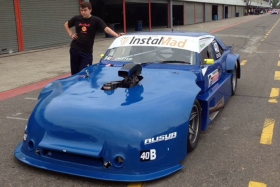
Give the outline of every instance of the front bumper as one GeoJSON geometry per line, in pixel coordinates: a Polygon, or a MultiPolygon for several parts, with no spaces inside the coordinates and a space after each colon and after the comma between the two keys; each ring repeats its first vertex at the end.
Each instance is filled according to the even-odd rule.
{"type": "Polygon", "coordinates": [[[179,164],[172,167],[162,170],[150,173],[139,174],[133,170],[133,173],[129,174],[113,173],[109,173],[107,168],[105,173],[99,170],[94,167],[84,166],[84,167],[79,164],[65,162],[59,161],[61,162],[55,162],[50,159],[46,160],[38,159],[29,156],[25,154],[22,148],[23,143],[21,142],[16,148],[14,152],[14,156],[20,161],[26,164],[39,168],[57,172],[73,175],[90,178],[104,180],[112,181],[133,182],[149,181],[164,177],[173,173],[183,168],[179,164]]]}

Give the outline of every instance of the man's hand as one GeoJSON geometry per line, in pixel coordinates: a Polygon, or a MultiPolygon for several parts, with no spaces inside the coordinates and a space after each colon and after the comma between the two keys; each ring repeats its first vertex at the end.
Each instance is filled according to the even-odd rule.
{"type": "Polygon", "coordinates": [[[125,33],[120,33],[119,32],[118,37],[125,35],[125,33]]]}
{"type": "Polygon", "coordinates": [[[76,40],[78,37],[76,33],[72,34],[71,34],[70,38],[71,36],[71,39],[76,40]]]}

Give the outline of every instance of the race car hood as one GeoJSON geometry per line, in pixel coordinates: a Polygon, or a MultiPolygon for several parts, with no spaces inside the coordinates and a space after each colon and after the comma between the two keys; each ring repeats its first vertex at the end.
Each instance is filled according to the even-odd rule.
{"type": "MultiPolygon", "coordinates": [[[[189,118],[193,104],[200,89],[196,84],[196,75],[191,72],[179,70],[165,69],[155,69],[143,68],[142,73],[143,78],[138,85],[132,88],[120,88],[110,91],[105,91],[101,89],[104,84],[108,82],[122,80],[117,73],[120,67],[95,66],[91,68],[89,76],[81,74],[53,82],[44,89],[39,97],[40,99],[31,116],[28,123],[26,143],[22,147],[27,150],[38,151],[45,156],[58,158],[63,156],[54,156],[56,152],[60,152],[86,157],[92,157],[103,160],[98,164],[104,165],[105,162],[114,164],[116,155],[121,155],[125,159],[126,170],[122,171],[127,174],[132,171],[134,171],[135,163],[139,162],[141,150],[151,149],[156,144],[160,145],[161,141],[167,142],[166,146],[162,146],[156,149],[158,153],[163,152],[161,158],[158,156],[157,162],[148,167],[135,171],[137,173],[142,173],[154,171],[156,166],[157,170],[175,166],[186,154],[177,154],[186,150],[184,149],[177,149],[170,152],[166,153],[166,149],[174,143],[186,142],[186,138],[189,118]],[[173,161],[163,164],[159,164],[164,155],[173,161]],[[185,155],[180,157],[175,155],[185,155]]],[[[113,165],[118,169],[118,164],[113,165]]]]}

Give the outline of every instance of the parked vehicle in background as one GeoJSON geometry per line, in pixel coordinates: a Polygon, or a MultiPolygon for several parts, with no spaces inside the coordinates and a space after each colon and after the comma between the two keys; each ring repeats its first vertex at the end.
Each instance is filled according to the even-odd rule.
{"type": "Polygon", "coordinates": [[[271,12],[271,14],[279,14],[279,11],[277,9],[273,9],[271,12]]]}

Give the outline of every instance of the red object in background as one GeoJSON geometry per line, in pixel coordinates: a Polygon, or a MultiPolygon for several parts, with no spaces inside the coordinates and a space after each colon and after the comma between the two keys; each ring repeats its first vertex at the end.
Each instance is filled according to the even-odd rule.
{"type": "Polygon", "coordinates": [[[24,51],[24,43],[23,36],[22,25],[22,21],[20,11],[20,3],[19,1],[21,0],[14,0],[14,8],[15,12],[16,26],[17,31],[18,45],[18,50],[21,51],[19,52],[24,51]]]}

